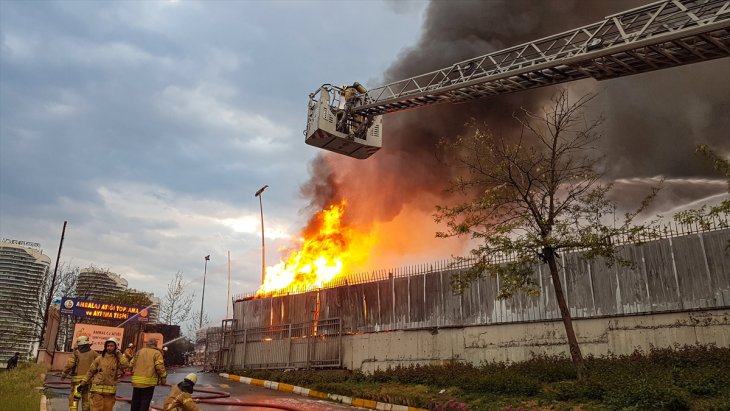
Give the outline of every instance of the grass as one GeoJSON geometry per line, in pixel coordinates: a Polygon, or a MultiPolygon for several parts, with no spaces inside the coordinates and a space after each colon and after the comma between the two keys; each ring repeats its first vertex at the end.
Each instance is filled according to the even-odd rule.
{"type": "Polygon", "coordinates": [[[36,364],[20,363],[18,367],[12,370],[0,373],[0,398],[2,398],[2,406],[10,410],[19,411],[37,411],[39,408],[42,391],[36,388],[43,386],[43,380],[41,374],[46,373],[47,367],[42,364],[36,364]]]}
{"type": "Polygon", "coordinates": [[[326,392],[441,411],[456,410],[656,410],[730,411],[730,349],[713,346],[678,346],[671,349],[652,348],[647,352],[637,351],[630,355],[586,358],[588,378],[578,383],[570,360],[559,357],[537,357],[522,363],[487,363],[477,366],[456,362],[447,365],[433,366],[397,367],[377,371],[370,375],[344,370],[258,371],[247,370],[241,371],[231,370],[235,374],[298,385],[326,392]]]}

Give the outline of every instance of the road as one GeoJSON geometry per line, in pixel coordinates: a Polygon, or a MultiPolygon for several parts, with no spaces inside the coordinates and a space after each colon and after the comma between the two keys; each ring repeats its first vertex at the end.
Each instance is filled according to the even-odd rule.
{"type": "MultiPolygon", "coordinates": [[[[196,368],[173,368],[168,370],[167,383],[172,384],[178,384],[189,372],[196,372],[198,376],[197,388],[229,392],[231,397],[220,400],[231,401],[277,404],[303,411],[334,411],[355,410],[360,408],[307,398],[298,395],[280,392],[224,379],[216,374],[204,373],[199,373],[196,368]]],[[[270,407],[260,407],[206,404],[202,403],[197,405],[204,411],[272,411],[270,407]]],[[[49,389],[59,395],[50,399],[50,411],[64,411],[68,409],[68,390],[49,389]]],[[[169,387],[156,387],[152,405],[161,408],[169,391],[169,387]]],[[[119,383],[118,387],[117,396],[131,398],[132,388],[129,383],[119,383]]],[[[128,402],[117,401],[113,411],[128,411],[130,406],[128,402]]],[[[47,382],[59,380],[57,376],[48,376],[47,382]]]]}

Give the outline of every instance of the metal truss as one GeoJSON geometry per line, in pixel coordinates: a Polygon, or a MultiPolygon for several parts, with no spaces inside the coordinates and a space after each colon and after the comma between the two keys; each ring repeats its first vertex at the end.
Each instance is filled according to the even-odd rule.
{"type": "Polygon", "coordinates": [[[664,0],[606,17],[603,21],[535,41],[460,62],[445,68],[369,90],[363,104],[353,107],[355,112],[377,115],[443,102],[457,103],[488,96],[503,94],[587,78],[602,80],[730,56],[730,0],[664,0]]]}

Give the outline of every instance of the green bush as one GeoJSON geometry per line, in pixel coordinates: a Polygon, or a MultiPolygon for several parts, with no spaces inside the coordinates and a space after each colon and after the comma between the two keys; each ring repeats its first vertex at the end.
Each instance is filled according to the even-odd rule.
{"type": "Polygon", "coordinates": [[[509,369],[544,383],[549,383],[566,380],[572,380],[577,378],[574,366],[570,360],[561,356],[535,356],[527,361],[510,365],[509,369]]]}
{"type": "Polygon", "coordinates": [[[728,376],[728,370],[715,368],[691,368],[689,369],[676,369],[672,370],[672,378],[676,386],[684,388],[692,395],[700,397],[707,397],[716,395],[730,386],[730,376],[728,376]]]}
{"type": "Polygon", "coordinates": [[[524,396],[533,396],[539,393],[541,387],[539,382],[533,378],[512,373],[502,373],[504,374],[484,375],[478,376],[460,386],[466,391],[486,393],[501,394],[524,396]]]}
{"type": "Polygon", "coordinates": [[[344,370],[244,371],[239,375],[313,388],[321,391],[382,401],[426,407],[449,403],[469,404],[473,409],[502,409],[509,404],[530,409],[540,405],[558,410],[586,406],[590,409],[643,410],[693,410],[730,411],[730,349],[713,346],[677,346],[672,349],[651,347],[648,352],[636,351],[628,355],[609,355],[598,358],[586,357],[587,380],[578,382],[570,360],[562,357],[538,356],[521,363],[486,363],[476,366],[456,361],[441,365],[397,366],[369,374],[344,370]]]}
{"type": "Polygon", "coordinates": [[[562,401],[583,400],[599,400],[603,398],[605,394],[605,390],[601,384],[593,380],[589,379],[583,382],[573,381],[563,381],[556,383],[553,387],[555,399],[562,401]]]}
{"type": "Polygon", "coordinates": [[[618,390],[612,390],[606,393],[603,403],[611,409],[660,410],[669,410],[676,411],[689,410],[690,406],[690,401],[689,397],[685,391],[673,386],[667,386],[655,381],[639,380],[630,381],[618,390]]]}

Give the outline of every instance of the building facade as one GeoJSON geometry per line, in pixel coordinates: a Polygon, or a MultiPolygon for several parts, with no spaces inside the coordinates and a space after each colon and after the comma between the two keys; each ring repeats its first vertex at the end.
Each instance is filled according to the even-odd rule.
{"type": "Polygon", "coordinates": [[[39,325],[42,320],[41,302],[46,300],[42,296],[50,265],[51,259],[42,252],[40,244],[22,241],[6,239],[0,239],[0,331],[0,367],[5,367],[8,359],[16,352],[21,353],[21,359],[28,359],[33,354],[34,348],[38,341],[39,325]]]}
{"type": "Polygon", "coordinates": [[[81,270],[77,281],[76,292],[76,296],[88,300],[98,300],[102,301],[111,296],[117,293],[128,290],[128,281],[117,274],[104,269],[90,267],[81,270]]]}

